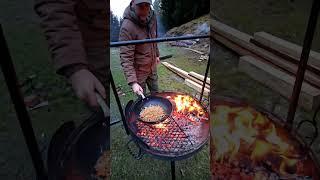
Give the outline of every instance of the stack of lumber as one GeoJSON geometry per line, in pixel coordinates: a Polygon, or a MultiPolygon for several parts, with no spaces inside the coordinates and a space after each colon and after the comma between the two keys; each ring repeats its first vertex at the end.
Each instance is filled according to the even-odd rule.
{"type": "MultiPolygon", "coordinates": [[[[241,56],[239,64],[239,70],[244,72],[256,80],[262,83],[290,100],[294,85],[296,73],[298,68],[302,47],[295,44],[279,38],[265,32],[257,32],[252,36],[213,19],[212,24],[212,32],[211,34],[214,40],[229,48],[241,56]]],[[[320,53],[319,53],[313,51],[310,53],[307,70],[305,73],[303,86],[301,91],[299,105],[308,110],[315,110],[320,104],[320,53]]]]}
{"type": "MultiPolygon", "coordinates": [[[[192,71],[191,72],[187,72],[167,62],[162,62],[163,65],[174,73],[176,74],[185,80],[185,84],[198,92],[201,92],[205,77],[204,76],[192,71]]],[[[205,85],[204,91],[204,95],[207,96],[209,96],[210,92],[210,78],[207,78],[205,85]]]]}

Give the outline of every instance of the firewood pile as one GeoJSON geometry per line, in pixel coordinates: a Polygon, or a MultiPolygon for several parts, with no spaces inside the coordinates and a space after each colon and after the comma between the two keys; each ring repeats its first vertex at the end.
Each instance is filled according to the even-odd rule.
{"type": "MultiPolygon", "coordinates": [[[[245,73],[255,80],[261,83],[289,99],[291,96],[300,59],[302,48],[303,47],[277,37],[265,32],[257,32],[252,36],[220,22],[216,20],[212,20],[211,36],[216,41],[237,53],[240,57],[239,66],[239,70],[245,73]]],[[[309,111],[315,110],[320,104],[320,53],[313,51],[311,51],[308,62],[308,65],[301,91],[299,105],[309,111]]]]}
{"type": "MultiPolygon", "coordinates": [[[[162,62],[162,66],[163,65],[171,71],[185,80],[185,84],[198,92],[201,92],[204,82],[205,77],[202,75],[192,71],[188,72],[185,71],[167,62],[162,62]]],[[[209,96],[210,92],[210,79],[211,78],[207,77],[204,90],[204,94],[205,96],[209,96]]]]}

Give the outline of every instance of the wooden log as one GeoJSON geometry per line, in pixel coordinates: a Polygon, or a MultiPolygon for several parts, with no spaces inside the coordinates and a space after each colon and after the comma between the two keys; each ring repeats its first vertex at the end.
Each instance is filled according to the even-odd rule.
{"type": "MultiPolygon", "coordinates": [[[[198,92],[201,93],[202,87],[203,86],[189,79],[185,79],[185,84],[187,85],[198,92]]],[[[209,96],[210,92],[210,90],[206,88],[204,90],[204,94],[205,96],[209,96]]]]}
{"type": "MultiPolygon", "coordinates": [[[[217,21],[214,21],[215,26],[214,26],[216,31],[215,33],[228,39],[239,46],[240,46],[248,51],[246,54],[252,56],[256,58],[262,58],[273,65],[278,67],[290,74],[295,76],[298,68],[295,64],[287,61],[277,56],[272,53],[253,44],[249,42],[252,38],[248,35],[237,30],[233,28],[223,24],[217,21]]],[[[320,88],[320,76],[309,71],[306,71],[304,79],[305,81],[314,86],[320,88]]]]}
{"type": "MultiPolygon", "coordinates": [[[[239,66],[239,70],[246,73],[252,78],[277,92],[283,96],[289,99],[291,98],[292,91],[294,86],[295,80],[294,76],[290,75],[271,65],[253,57],[249,56],[244,56],[240,58],[239,66]]],[[[302,86],[302,89],[300,94],[299,103],[302,107],[309,111],[314,110],[319,106],[320,102],[320,90],[304,82],[302,86]]]]}
{"type": "MultiPolygon", "coordinates": [[[[195,72],[192,71],[188,73],[188,75],[197,79],[203,82],[205,78],[204,76],[195,72]]],[[[211,78],[207,77],[206,82],[208,84],[210,84],[210,79],[211,78]]]]}
{"type": "MultiPolygon", "coordinates": [[[[295,57],[299,62],[302,50],[302,47],[298,45],[282,39],[265,32],[257,32],[255,33],[254,34],[254,40],[255,40],[260,43],[277,51],[287,55],[295,57]]],[[[310,51],[310,53],[308,63],[311,66],[319,70],[320,70],[320,53],[314,51],[310,51]]]]}

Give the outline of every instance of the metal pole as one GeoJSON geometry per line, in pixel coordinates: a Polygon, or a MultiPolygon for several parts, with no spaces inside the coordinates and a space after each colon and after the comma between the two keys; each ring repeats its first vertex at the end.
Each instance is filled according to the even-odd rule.
{"type": "Polygon", "coordinates": [[[115,83],[111,72],[110,75],[110,81],[112,89],[114,93],[114,94],[118,107],[121,117],[123,124],[125,128],[126,133],[129,134],[128,128],[126,123],[125,118],[124,112],[122,107],[120,99],[117,92],[115,83]]]}
{"type": "Polygon", "coordinates": [[[309,56],[313,38],[317,23],[317,21],[320,9],[320,1],[318,0],[314,0],[309,18],[308,24],[303,45],[303,47],[300,59],[298,70],[296,76],[295,84],[293,90],[291,98],[291,101],[287,117],[287,121],[286,125],[291,131],[292,129],[293,123],[297,106],[302,85],[304,78],[305,71],[307,67],[307,64],[309,56]]]}
{"type": "Polygon", "coordinates": [[[200,98],[200,103],[202,100],[203,96],[206,83],[209,70],[210,66],[210,55],[207,63],[207,65],[205,75],[205,76],[202,88],[200,98]]]}
{"type": "Polygon", "coordinates": [[[19,88],[15,70],[3,32],[2,26],[0,24],[0,44],[1,54],[0,63],[9,92],[20,124],[28,149],[32,159],[33,165],[35,169],[37,177],[40,180],[47,179],[47,174],[45,170],[44,164],[37,142],[31,122],[28,112],[24,103],[24,101],[19,88]]]}
{"type": "Polygon", "coordinates": [[[176,179],[175,172],[175,161],[171,161],[171,170],[172,180],[175,180],[176,179]]]}
{"type": "Polygon", "coordinates": [[[186,40],[197,39],[210,38],[210,36],[208,35],[200,35],[196,36],[189,36],[171,37],[157,38],[153,39],[135,40],[127,41],[111,42],[110,47],[117,47],[122,46],[133,45],[149,43],[155,43],[171,41],[186,40]]]}

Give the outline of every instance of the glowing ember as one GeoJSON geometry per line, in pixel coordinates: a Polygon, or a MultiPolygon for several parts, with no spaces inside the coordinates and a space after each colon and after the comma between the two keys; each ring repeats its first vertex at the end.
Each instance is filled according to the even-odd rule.
{"type": "Polygon", "coordinates": [[[159,129],[163,129],[166,128],[166,125],[162,123],[157,123],[159,124],[155,124],[154,127],[159,129]]]}
{"type": "Polygon", "coordinates": [[[232,107],[225,105],[216,105],[211,120],[211,130],[212,144],[214,148],[213,153],[213,162],[216,167],[214,168],[213,173],[220,174],[229,174],[231,178],[232,172],[229,165],[232,164],[238,169],[241,163],[251,173],[239,172],[238,177],[242,174],[252,178],[265,177],[269,177],[267,170],[260,170],[255,167],[269,167],[269,170],[280,177],[293,177],[288,175],[294,174],[298,176],[311,177],[313,173],[305,173],[304,168],[298,168],[311,162],[310,160],[305,164],[302,160],[306,156],[296,149],[292,142],[288,140],[288,136],[283,131],[279,130],[271,120],[259,112],[248,106],[240,107],[232,107]],[[229,164],[225,168],[223,164],[229,164]],[[249,168],[251,165],[252,169],[249,168]]]}

